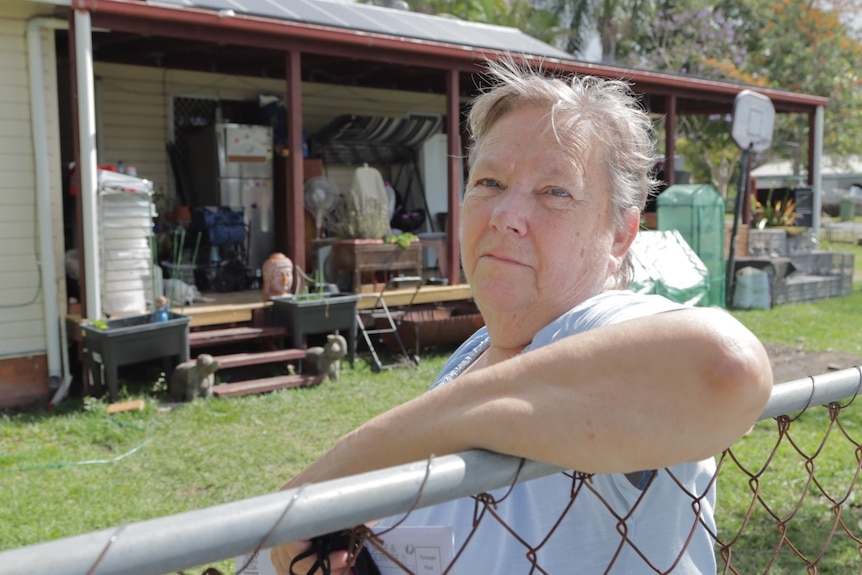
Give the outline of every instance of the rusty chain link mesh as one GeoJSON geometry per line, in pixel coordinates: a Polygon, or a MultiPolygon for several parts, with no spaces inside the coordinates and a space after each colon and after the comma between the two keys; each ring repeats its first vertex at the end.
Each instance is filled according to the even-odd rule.
{"type": "Polygon", "coordinates": [[[718,506],[720,532],[717,541],[717,551],[724,564],[724,573],[862,573],[862,515],[856,490],[862,458],[860,406],[851,399],[846,402],[807,408],[793,416],[783,415],[755,427],[750,435],[723,453],[718,463],[719,497],[732,489],[736,491],[734,507],[718,506]]]}
{"type": "MultiPolygon", "coordinates": [[[[851,399],[843,403],[808,407],[792,415],[784,415],[758,423],[749,433],[717,458],[717,474],[712,478],[718,489],[716,548],[719,573],[747,574],[756,573],[862,573],[862,505],[856,493],[862,459],[862,414],[851,399]]],[[[475,495],[474,532],[489,522],[499,522],[524,548],[524,554],[532,563],[531,573],[552,575],[537,558],[542,545],[555,535],[553,527],[534,548],[518,535],[517,527],[504,522],[496,509],[505,504],[508,493],[497,499],[487,493],[475,495]]],[[[628,545],[642,558],[645,573],[673,573],[673,566],[662,569],[651,562],[650,557],[627,537],[626,519],[640,503],[640,498],[626,516],[615,514],[619,539],[617,554],[628,545]]],[[[592,487],[589,474],[565,473],[572,483],[570,504],[560,510],[554,529],[571,509],[575,499],[587,491],[600,498],[592,487]]],[[[354,533],[378,552],[390,558],[409,574],[416,575],[386,550],[386,532],[375,534],[364,527],[357,527],[354,533]]],[[[692,534],[701,520],[700,505],[705,493],[687,493],[693,506],[692,534]]],[[[458,558],[470,544],[471,534],[444,572],[449,573],[457,570],[458,558]]],[[[667,468],[658,472],[668,474],[683,489],[667,468]]],[[[656,475],[643,490],[648,491],[656,475]]],[[[613,559],[605,572],[613,570],[613,559]]],[[[605,503],[610,513],[615,512],[605,503]]]]}

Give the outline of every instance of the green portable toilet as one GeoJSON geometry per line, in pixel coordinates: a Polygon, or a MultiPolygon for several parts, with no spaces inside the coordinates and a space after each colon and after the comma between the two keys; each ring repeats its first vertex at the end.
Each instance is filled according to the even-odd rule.
{"type": "Polygon", "coordinates": [[[670,186],[657,197],[656,206],[658,231],[678,230],[682,236],[702,261],[709,272],[709,295],[698,305],[725,307],[725,201],[712,185],[704,184],[682,184],[670,186]]]}

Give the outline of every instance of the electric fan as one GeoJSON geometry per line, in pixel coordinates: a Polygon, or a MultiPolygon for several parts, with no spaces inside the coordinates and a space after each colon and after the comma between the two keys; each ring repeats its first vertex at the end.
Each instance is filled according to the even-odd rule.
{"type": "Polygon", "coordinates": [[[331,180],[322,176],[316,176],[309,179],[304,186],[304,202],[305,208],[315,216],[315,222],[317,230],[317,237],[320,237],[324,216],[334,208],[340,196],[340,192],[336,184],[331,180]]]}

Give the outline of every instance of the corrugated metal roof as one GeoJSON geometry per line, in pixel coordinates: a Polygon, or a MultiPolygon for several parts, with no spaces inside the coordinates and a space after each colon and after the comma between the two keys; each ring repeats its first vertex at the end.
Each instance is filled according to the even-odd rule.
{"type": "Polygon", "coordinates": [[[472,22],[450,17],[431,15],[365,4],[346,3],[320,0],[149,0],[147,4],[166,5],[217,11],[231,11],[237,15],[254,16],[411,39],[415,40],[474,47],[573,61],[572,55],[538,40],[515,28],[472,22]]]}

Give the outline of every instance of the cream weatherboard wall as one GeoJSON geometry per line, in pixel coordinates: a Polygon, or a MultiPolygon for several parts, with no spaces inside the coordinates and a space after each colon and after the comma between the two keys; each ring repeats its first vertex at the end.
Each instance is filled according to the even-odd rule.
{"type": "MultiPolygon", "coordinates": [[[[51,393],[47,383],[46,337],[43,302],[46,292],[40,281],[40,261],[36,200],[35,160],[31,123],[27,38],[27,25],[30,18],[50,8],[30,2],[9,0],[0,4],[0,408],[47,400],[51,393]]],[[[55,52],[52,31],[41,33],[46,107],[43,111],[49,136],[47,155],[51,168],[48,173],[53,217],[55,268],[64,294],[63,276],[62,213],[55,52]]]]}
{"type": "MultiPolygon", "coordinates": [[[[119,161],[135,166],[138,176],[152,180],[157,193],[171,193],[172,175],[165,147],[171,139],[171,100],[177,96],[207,98],[256,100],[260,94],[284,96],[287,86],[285,80],[236,76],[101,63],[94,65],[97,97],[97,127],[100,133],[101,164],[115,164],[119,161]]],[[[321,84],[305,83],[302,88],[303,102],[303,128],[309,133],[314,133],[340,114],[406,116],[409,112],[443,114],[445,110],[445,97],[441,95],[321,84]]]]}

